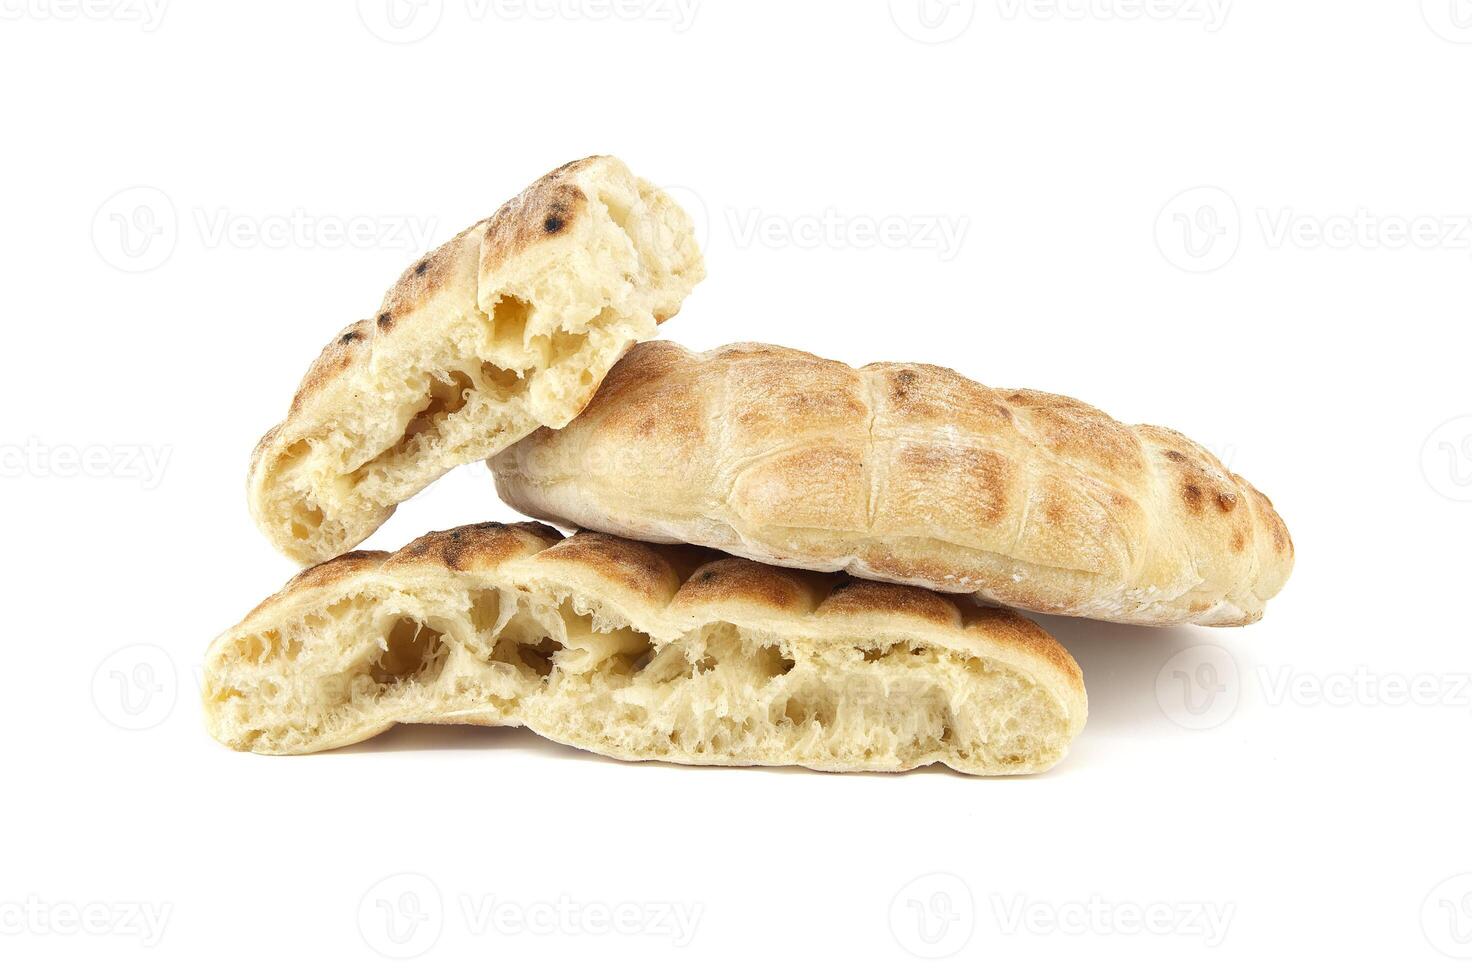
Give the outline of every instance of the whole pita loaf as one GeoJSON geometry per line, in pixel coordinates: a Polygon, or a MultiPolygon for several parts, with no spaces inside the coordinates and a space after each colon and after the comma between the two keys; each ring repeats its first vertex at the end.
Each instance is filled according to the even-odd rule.
{"type": "Polygon", "coordinates": [[[617,365],[588,409],[563,430],[540,430],[489,462],[505,502],[539,519],[657,542],[688,542],[762,561],[926,587],[1029,610],[1139,624],[1239,625],[1256,621],[1291,573],[1294,546],[1271,501],[1200,446],[1169,428],[1124,425],[1076,399],[1033,391],[990,389],[941,366],[882,362],[860,369],[798,351],[758,344],[736,344],[700,355],[668,342],[642,343],[617,365]]]}

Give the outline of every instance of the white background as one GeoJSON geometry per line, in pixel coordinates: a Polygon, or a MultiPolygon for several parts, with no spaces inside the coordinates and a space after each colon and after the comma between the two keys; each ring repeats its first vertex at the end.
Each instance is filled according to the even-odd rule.
{"type": "MultiPolygon", "coordinates": [[[[1122,967],[1141,977],[1349,969],[1360,975],[1466,976],[1472,939],[1467,616],[1472,477],[1469,316],[1472,5],[1465,1],[907,0],[724,3],[426,0],[391,23],[386,3],[139,3],[0,0],[3,98],[3,534],[8,676],[0,687],[5,802],[0,814],[0,969],[15,977],[103,971],[120,976],[489,976],[1038,975],[1122,967]],[[1092,717],[1067,759],[1045,777],[846,776],[616,764],[508,730],[398,730],[350,751],[288,759],[233,754],[207,739],[196,700],[204,647],[293,571],[251,526],[242,489],[248,454],[323,343],[376,304],[403,267],[556,164],[606,151],[678,193],[704,231],[710,276],[664,333],[697,350],[736,340],[776,341],[848,360],[934,360],[990,384],[1064,391],[1128,420],[1170,424],[1209,446],[1276,500],[1298,545],[1297,571],[1262,623],[1242,630],[1148,629],[1046,620],[1085,668],[1092,717]],[[598,934],[601,913],[636,931],[598,934]]],[[[466,467],[408,504],[368,544],[394,549],[425,530],[507,516],[483,467],[466,467]]]]}

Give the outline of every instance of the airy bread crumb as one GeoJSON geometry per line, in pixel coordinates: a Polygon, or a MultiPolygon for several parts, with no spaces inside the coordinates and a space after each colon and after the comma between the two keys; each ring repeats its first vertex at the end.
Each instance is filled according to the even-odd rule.
{"type": "Polygon", "coordinates": [[[359,742],[400,722],[522,725],[559,742],[620,759],[730,765],[797,765],[820,770],[905,770],[937,762],[970,774],[1035,773],[1056,764],[1084,723],[1088,706],[1078,666],[1054,640],[1023,617],[913,588],[786,570],[683,546],[656,547],[589,532],[565,540],[549,526],[483,524],[427,535],[397,553],[354,553],[306,571],[215,641],[207,657],[203,700],[210,733],[233,748],[265,753],[305,753],[359,742]]]}

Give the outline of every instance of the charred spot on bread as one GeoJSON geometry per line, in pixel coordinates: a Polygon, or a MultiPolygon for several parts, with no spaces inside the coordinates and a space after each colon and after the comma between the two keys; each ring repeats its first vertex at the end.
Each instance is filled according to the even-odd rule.
{"type": "Polygon", "coordinates": [[[913,369],[906,368],[897,372],[891,376],[891,395],[897,401],[902,401],[914,396],[919,376],[913,369]]]}
{"type": "Polygon", "coordinates": [[[1198,484],[1189,482],[1183,486],[1183,496],[1192,513],[1200,514],[1204,507],[1204,491],[1198,484]]]}

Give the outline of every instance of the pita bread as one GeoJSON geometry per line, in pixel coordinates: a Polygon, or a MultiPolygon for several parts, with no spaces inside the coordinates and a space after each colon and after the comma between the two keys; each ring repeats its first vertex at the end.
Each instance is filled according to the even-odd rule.
{"type": "Polygon", "coordinates": [[[456,465],[485,459],[538,428],[563,426],[585,406],[610,368],[636,341],[654,336],[658,323],[675,314],[704,271],[690,221],[673,200],[611,157],[590,157],[553,170],[495,213],[410,267],[387,295],[377,315],[338,332],[302,380],[285,420],[267,433],[255,449],[248,482],[251,513],[274,546],[303,565],[330,558],[359,543],[391,516],[396,506],[456,465]]]}
{"type": "Polygon", "coordinates": [[[670,342],[642,343],[615,368],[586,412],[561,431],[541,430],[490,462],[503,500],[532,517],[653,542],[688,542],[771,563],[906,583],[1034,611],[1140,624],[1239,625],[1256,621],[1290,574],[1294,552],[1289,532],[1267,497],[1194,442],[1169,428],[1124,425],[1078,400],[1034,391],[989,389],[945,368],[921,364],[877,363],[861,369],[781,347],[742,343],[698,355],[670,342]]]}
{"type": "Polygon", "coordinates": [[[1068,654],[1039,627],[1011,612],[985,609],[918,589],[776,568],[691,548],[647,545],[589,532],[565,540],[547,526],[485,524],[429,534],[396,553],[351,553],[302,573],[214,642],[205,661],[204,706],[210,733],[233,748],[269,753],[304,753],[358,742],[401,722],[526,726],[550,739],[620,759],[727,765],[795,765],[824,770],[903,770],[938,762],[970,774],[1039,772],[1057,762],[1084,723],[1087,707],[1080,671],[1068,654]]]}

